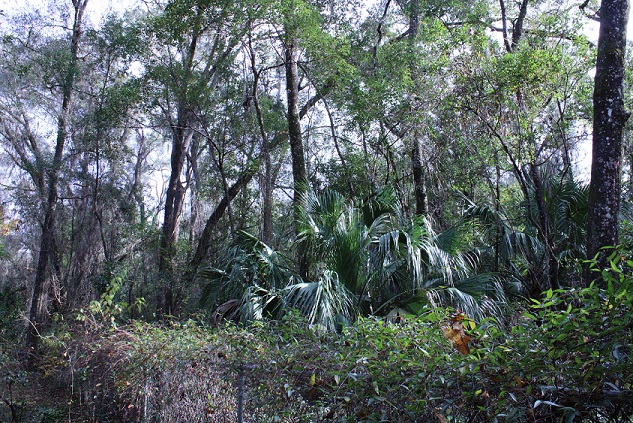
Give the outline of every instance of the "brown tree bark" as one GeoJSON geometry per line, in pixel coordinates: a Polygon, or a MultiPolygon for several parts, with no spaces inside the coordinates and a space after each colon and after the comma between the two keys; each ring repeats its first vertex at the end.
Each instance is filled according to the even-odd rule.
{"type": "Polygon", "coordinates": [[[414,135],[412,141],[413,145],[411,153],[412,169],[414,184],[414,193],[416,208],[416,214],[421,215],[426,215],[428,212],[428,200],[426,186],[426,173],[422,163],[420,143],[417,136],[418,130],[413,130],[414,135]]]}
{"type": "MultiPolygon", "coordinates": [[[[288,35],[285,50],[286,90],[288,107],[287,108],[287,116],[289,140],[291,152],[294,194],[293,202],[295,221],[295,233],[299,236],[299,230],[298,223],[301,198],[308,188],[307,174],[304,153],[299,110],[299,89],[298,66],[297,62],[298,58],[298,50],[296,40],[294,37],[288,35]]],[[[305,279],[308,275],[308,264],[306,248],[300,241],[297,245],[298,273],[305,279]]]]}
{"type": "Polygon", "coordinates": [[[183,169],[193,134],[193,130],[190,123],[193,112],[185,107],[179,107],[177,124],[172,128],[173,134],[173,138],[170,165],[171,172],[166,193],[166,197],[163,226],[162,231],[163,237],[161,243],[161,254],[159,266],[160,271],[168,271],[170,267],[170,262],[173,246],[177,242],[179,233],[179,222],[183,207],[186,190],[186,186],[181,179],[183,169]]]}
{"type": "Polygon", "coordinates": [[[55,222],[58,199],[58,187],[60,170],[62,162],[71,112],[71,106],[77,70],[77,66],[80,41],[83,33],[82,28],[84,13],[89,0],[73,0],[73,23],[70,48],[70,60],[62,89],[62,103],[57,125],[56,145],[52,164],[47,172],[48,186],[48,191],[45,209],[36,274],[29,312],[30,329],[27,333],[27,343],[29,347],[36,347],[39,334],[39,327],[47,320],[44,311],[44,300],[48,275],[49,265],[55,259],[55,222]]]}
{"type": "MultiPolygon", "coordinates": [[[[412,145],[411,150],[411,160],[414,188],[414,195],[416,207],[416,214],[425,216],[428,212],[428,200],[426,186],[426,174],[422,160],[422,152],[419,137],[419,132],[416,126],[411,132],[413,135],[411,141],[412,145]]],[[[416,39],[419,32],[420,9],[419,0],[410,0],[409,7],[409,20],[408,39],[411,57],[413,57],[416,39]]],[[[418,78],[413,59],[410,64],[410,73],[416,87],[419,88],[418,78]]]]}
{"type": "MultiPolygon", "coordinates": [[[[195,112],[186,99],[188,86],[187,77],[191,75],[194,64],[194,60],[200,34],[200,27],[195,26],[183,63],[185,79],[176,108],[176,122],[171,124],[172,138],[172,147],[170,159],[170,174],[166,194],[162,232],[159,254],[159,273],[163,279],[157,296],[157,314],[161,315],[164,313],[171,314],[174,307],[173,288],[173,258],[175,254],[175,246],[178,240],[180,220],[188,187],[181,179],[183,169],[193,135],[193,124],[195,120],[195,112]]],[[[197,13],[201,14],[203,10],[199,9],[197,13]]]]}
{"type": "MultiPolygon", "coordinates": [[[[620,204],[623,131],[630,114],[625,110],[623,91],[625,68],[626,36],[629,11],[629,0],[603,0],[600,9],[600,26],[593,99],[594,108],[593,121],[593,145],[591,175],[589,195],[589,210],[587,254],[590,260],[598,253],[598,265],[602,268],[607,267],[606,260],[609,252],[599,252],[602,247],[618,245],[618,231],[620,204]]],[[[591,278],[588,274],[586,284],[591,283],[591,278]]]]}
{"type": "MultiPolygon", "coordinates": [[[[232,21],[231,2],[223,3],[224,9],[211,24],[205,17],[211,5],[206,2],[195,2],[195,19],[190,30],[190,38],[186,49],[181,58],[181,62],[175,66],[174,81],[162,81],[171,85],[176,93],[176,122],[171,123],[172,136],[171,171],[166,194],[166,201],[159,256],[159,268],[163,285],[158,293],[157,310],[159,314],[172,312],[176,303],[173,293],[173,288],[178,279],[174,273],[174,255],[179,233],[179,225],[190,178],[181,179],[198,119],[199,107],[195,98],[195,91],[202,88],[211,91],[219,84],[222,71],[228,64],[235,49],[248,29],[246,21],[240,19],[232,21]],[[206,57],[202,59],[198,55],[203,45],[205,49],[206,57]],[[239,26],[231,27],[235,22],[239,26]]],[[[168,110],[166,118],[170,119],[168,110]]]]}
{"type": "Polygon", "coordinates": [[[176,126],[172,127],[173,137],[170,163],[171,167],[170,177],[167,188],[159,260],[159,272],[165,280],[166,285],[160,294],[158,307],[160,313],[171,314],[174,306],[173,289],[173,259],[179,234],[179,225],[188,186],[182,181],[181,177],[193,135],[192,123],[194,118],[194,112],[188,107],[180,105],[177,112],[178,116],[176,126]]]}
{"type": "MultiPolygon", "coordinates": [[[[190,264],[191,271],[195,272],[205,258],[211,246],[211,241],[213,232],[216,226],[224,215],[231,201],[237,196],[241,189],[249,183],[257,170],[257,166],[253,166],[246,169],[239,177],[226,191],[225,195],[218,204],[213,212],[206,222],[205,227],[199,241],[193,258],[190,264]]],[[[192,279],[193,273],[189,275],[188,279],[192,279]]]]}

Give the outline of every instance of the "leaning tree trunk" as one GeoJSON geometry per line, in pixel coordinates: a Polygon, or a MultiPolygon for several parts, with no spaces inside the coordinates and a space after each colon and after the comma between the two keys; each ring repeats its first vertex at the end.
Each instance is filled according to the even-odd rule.
{"type": "Polygon", "coordinates": [[[279,135],[268,141],[269,151],[262,151],[257,159],[251,161],[233,184],[226,189],[223,197],[207,220],[203,231],[200,237],[193,257],[189,264],[189,268],[184,277],[185,282],[189,282],[193,281],[196,272],[207,256],[212,244],[212,236],[215,229],[220,220],[225,214],[231,203],[237,196],[241,190],[249,184],[253,177],[259,170],[263,162],[265,163],[266,157],[279,146],[281,139],[279,135]]]}
{"type": "Polygon", "coordinates": [[[70,50],[70,60],[62,89],[62,104],[57,126],[56,145],[52,164],[48,172],[48,191],[41,237],[39,254],[33,292],[29,311],[30,329],[27,334],[27,342],[30,347],[36,347],[39,334],[39,328],[46,318],[44,311],[43,313],[45,292],[49,265],[54,258],[55,252],[55,222],[58,199],[58,189],[59,177],[67,135],[67,130],[71,113],[71,103],[77,70],[79,46],[82,33],[82,23],[84,12],[89,0],[73,0],[73,10],[74,14],[70,50]]]}
{"type": "MultiPolygon", "coordinates": [[[[297,55],[298,55],[296,41],[293,37],[289,36],[285,51],[286,88],[288,108],[287,116],[289,139],[291,151],[294,194],[293,201],[295,221],[295,231],[297,236],[299,233],[299,214],[301,199],[308,188],[307,181],[307,175],[300,122],[299,105],[299,85],[297,55]]],[[[297,249],[299,273],[304,279],[308,274],[308,266],[306,246],[302,243],[298,242],[297,249]]]]}
{"type": "MultiPolygon", "coordinates": [[[[623,85],[625,69],[626,34],[629,10],[629,0],[603,0],[600,9],[600,27],[593,99],[594,108],[593,123],[593,144],[591,178],[589,194],[589,211],[587,253],[589,260],[599,253],[598,264],[603,269],[606,265],[608,252],[600,252],[601,247],[618,245],[618,229],[620,205],[623,129],[629,117],[624,105],[623,85]]],[[[588,274],[587,284],[591,279],[588,274]]]]}

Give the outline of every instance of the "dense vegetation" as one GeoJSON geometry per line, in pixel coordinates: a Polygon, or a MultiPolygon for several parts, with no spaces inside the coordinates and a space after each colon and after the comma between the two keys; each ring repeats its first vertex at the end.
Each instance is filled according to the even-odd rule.
{"type": "MultiPolygon", "coordinates": [[[[77,421],[214,421],[376,421],[416,422],[421,421],[628,421],[633,411],[633,373],[630,344],[633,331],[630,315],[633,310],[633,261],[624,259],[617,250],[610,257],[613,268],[602,273],[609,288],[602,290],[594,286],[581,289],[550,291],[529,307],[515,310],[503,323],[491,317],[475,322],[462,313],[431,307],[397,322],[373,318],[363,319],[339,332],[318,330],[298,314],[289,313],[279,320],[258,321],[246,326],[229,324],[216,329],[203,320],[169,321],[159,325],[136,321],[119,327],[111,318],[119,311],[80,311],[76,318],[84,323],[58,326],[55,332],[43,338],[44,352],[37,364],[46,382],[54,386],[58,403],[35,409],[20,397],[6,398],[14,418],[29,421],[42,418],[77,421]]],[[[26,375],[5,362],[3,369],[15,392],[22,393],[29,383],[26,375]]]]}
{"type": "Polygon", "coordinates": [[[628,138],[629,68],[625,67],[627,0],[590,1],[496,0],[455,1],[385,0],[366,4],[352,0],[160,0],[128,3],[126,10],[98,13],[97,1],[56,1],[39,10],[0,10],[0,170],[3,176],[0,215],[0,420],[5,421],[504,421],[629,421],[633,411],[632,363],[633,252],[633,150],[628,138]],[[585,159],[593,133],[592,184],[585,159]],[[601,20],[600,40],[595,32],[594,20],[601,20]]]}

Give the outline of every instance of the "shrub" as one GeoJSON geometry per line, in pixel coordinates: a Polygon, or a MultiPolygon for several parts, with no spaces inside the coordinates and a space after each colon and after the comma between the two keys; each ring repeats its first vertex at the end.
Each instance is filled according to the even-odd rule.
{"type": "Polygon", "coordinates": [[[315,328],[296,313],[288,313],[279,321],[254,321],[250,326],[233,325],[211,328],[193,321],[155,325],[137,322],[122,326],[110,326],[107,331],[69,337],[63,354],[74,357],[72,368],[68,359],[57,362],[84,384],[74,391],[91,394],[74,400],[72,414],[77,416],[87,409],[104,421],[141,421],[150,417],[156,421],[237,421],[240,414],[247,421],[377,421],[406,422],[433,421],[478,422],[543,421],[628,421],[633,412],[633,366],[631,362],[633,295],[633,262],[616,249],[611,259],[611,267],[600,272],[607,288],[603,290],[592,284],[589,288],[545,292],[542,298],[517,315],[508,328],[491,318],[475,323],[462,314],[450,310],[426,308],[419,317],[408,317],[397,324],[374,318],[362,318],[338,334],[315,328]]]}

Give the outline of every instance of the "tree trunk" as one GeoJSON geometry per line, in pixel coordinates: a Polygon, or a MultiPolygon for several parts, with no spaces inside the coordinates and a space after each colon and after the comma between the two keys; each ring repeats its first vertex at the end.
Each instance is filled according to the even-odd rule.
{"type": "Polygon", "coordinates": [[[530,174],[534,188],[534,196],[537,207],[538,220],[536,225],[545,249],[545,265],[543,271],[543,284],[539,287],[538,291],[531,293],[531,297],[538,298],[543,289],[559,289],[558,277],[560,265],[555,253],[555,247],[552,232],[552,226],[545,201],[545,195],[542,178],[537,165],[530,163],[530,174]]]}
{"type": "Polygon", "coordinates": [[[265,127],[265,121],[259,99],[259,82],[262,71],[257,69],[256,60],[256,54],[252,44],[252,37],[249,35],[248,45],[250,57],[251,70],[253,74],[253,84],[251,96],[255,109],[256,117],[258,126],[262,140],[262,146],[261,155],[263,160],[264,172],[260,179],[260,185],[262,188],[262,219],[263,219],[260,239],[267,245],[271,245],[273,238],[273,173],[271,157],[271,143],[265,127]]]}
{"type": "MultiPolygon", "coordinates": [[[[618,244],[618,231],[620,204],[623,131],[630,114],[624,108],[623,85],[625,70],[626,34],[629,11],[629,0],[603,0],[600,9],[600,27],[593,99],[594,108],[593,123],[593,146],[591,176],[589,199],[589,211],[587,253],[590,260],[605,246],[614,246],[618,244]]],[[[609,252],[601,252],[598,258],[600,268],[608,267],[606,261],[609,252]]],[[[587,284],[592,279],[587,275],[587,284]]]]}
{"type": "MultiPolygon", "coordinates": [[[[419,139],[419,132],[417,128],[417,123],[414,123],[413,136],[411,140],[412,145],[411,152],[411,160],[414,188],[414,195],[416,207],[416,214],[425,216],[428,212],[428,200],[426,188],[426,173],[422,161],[421,147],[419,139]]],[[[414,57],[415,42],[419,32],[419,20],[420,10],[419,0],[410,0],[409,7],[409,20],[408,39],[411,57],[414,57]]],[[[412,59],[409,65],[410,75],[418,92],[420,89],[415,63],[412,59]]]]}
{"type": "Polygon", "coordinates": [[[166,194],[166,199],[159,260],[159,273],[165,280],[166,285],[159,301],[158,307],[163,309],[158,312],[171,313],[174,305],[172,288],[173,280],[173,259],[175,251],[175,246],[178,240],[180,219],[182,212],[187,189],[187,185],[180,180],[193,135],[192,123],[193,119],[193,112],[190,108],[181,105],[178,109],[177,125],[172,128],[173,134],[171,157],[171,172],[166,194]]]}
{"type": "Polygon", "coordinates": [[[427,197],[425,171],[423,165],[422,165],[420,144],[417,137],[417,131],[414,131],[412,154],[412,167],[414,183],[416,210],[416,214],[421,215],[426,215],[428,212],[428,201],[427,197]]]}
{"type": "Polygon", "coordinates": [[[256,100],[255,105],[257,112],[259,123],[262,133],[262,154],[264,161],[264,174],[262,178],[263,197],[263,205],[262,216],[264,220],[262,230],[262,241],[267,245],[271,245],[273,238],[273,186],[272,163],[270,155],[270,141],[266,135],[263,125],[264,122],[258,100],[256,100]]]}
{"type": "MultiPolygon", "coordinates": [[[[494,158],[495,166],[495,211],[498,217],[500,216],[501,208],[501,192],[500,188],[501,182],[501,167],[499,161],[499,156],[498,151],[495,150],[494,158]]],[[[494,257],[494,266],[493,271],[498,274],[500,267],[500,251],[503,235],[503,230],[501,226],[501,221],[496,226],[495,234],[494,257]]]]}
{"type": "Polygon", "coordinates": [[[258,125],[262,139],[262,155],[264,167],[264,173],[261,178],[262,193],[263,199],[262,214],[263,220],[261,238],[266,245],[270,245],[273,237],[273,219],[272,215],[273,203],[273,185],[272,174],[271,151],[270,141],[265,126],[263,114],[259,100],[258,87],[259,85],[260,71],[257,70],[255,53],[251,43],[251,39],[249,37],[249,47],[250,51],[251,67],[254,77],[252,95],[258,125]]]}
{"type": "MultiPolygon", "coordinates": [[[[267,136],[264,136],[263,140],[262,149],[264,165],[263,186],[263,217],[262,240],[266,245],[271,245],[273,240],[273,188],[272,167],[270,142],[267,136]]],[[[257,108],[259,109],[259,104],[257,104],[257,108]]],[[[261,114],[261,110],[257,113],[261,114]]]]}
{"type": "Polygon", "coordinates": [[[258,167],[254,166],[245,170],[240,176],[226,191],[225,195],[218,204],[213,212],[206,222],[205,227],[201,236],[193,258],[190,264],[191,271],[195,272],[205,258],[211,245],[211,236],[216,225],[224,215],[231,201],[235,198],[242,188],[246,186],[251,180],[258,167]]]}
{"type": "MultiPolygon", "coordinates": [[[[289,140],[291,152],[294,194],[293,200],[295,227],[295,232],[297,236],[299,232],[299,210],[302,195],[306,192],[308,188],[307,175],[300,122],[299,107],[299,86],[297,56],[298,55],[296,41],[293,37],[288,37],[285,52],[286,88],[288,108],[287,113],[289,140]]],[[[302,277],[306,278],[308,274],[308,267],[306,247],[303,243],[298,243],[297,249],[299,273],[302,277]]]]}
{"type": "Polygon", "coordinates": [[[194,275],[198,268],[206,257],[211,246],[211,238],[213,231],[220,220],[224,215],[230,204],[244,187],[247,186],[259,169],[262,162],[266,160],[266,154],[270,154],[280,143],[282,137],[278,135],[268,142],[270,150],[267,152],[262,151],[259,158],[250,162],[233,184],[225,190],[225,194],[211,215],[207,220],[193,257],[189,265],[189,273],[183,278],[187,281],[193,280],[194,275]]]}
{"type": "Polygon", "coordinates": [[[79,45],[82,34],[82,23],[84,12],[89,0],[73,0],[73,9],[74,15],[70,49],[71,49],[71,58],[62,89],[62,104],[57,127],[56,145],[52,164],[48,172],[48,192],[43,223],[37,267],[32,298],[29,311],[30,329],[27,334],[27,344],[31,347],[36,347],[39,334],[39,326],[47,319],[43,312],[45,291],[49,265],[55,254],[54,248],[55,244],[55,221],[58,198],[58,188],[59,176],[67,134],[67,129],[71,112],[71,103],[77,68],[79,45]]]}

